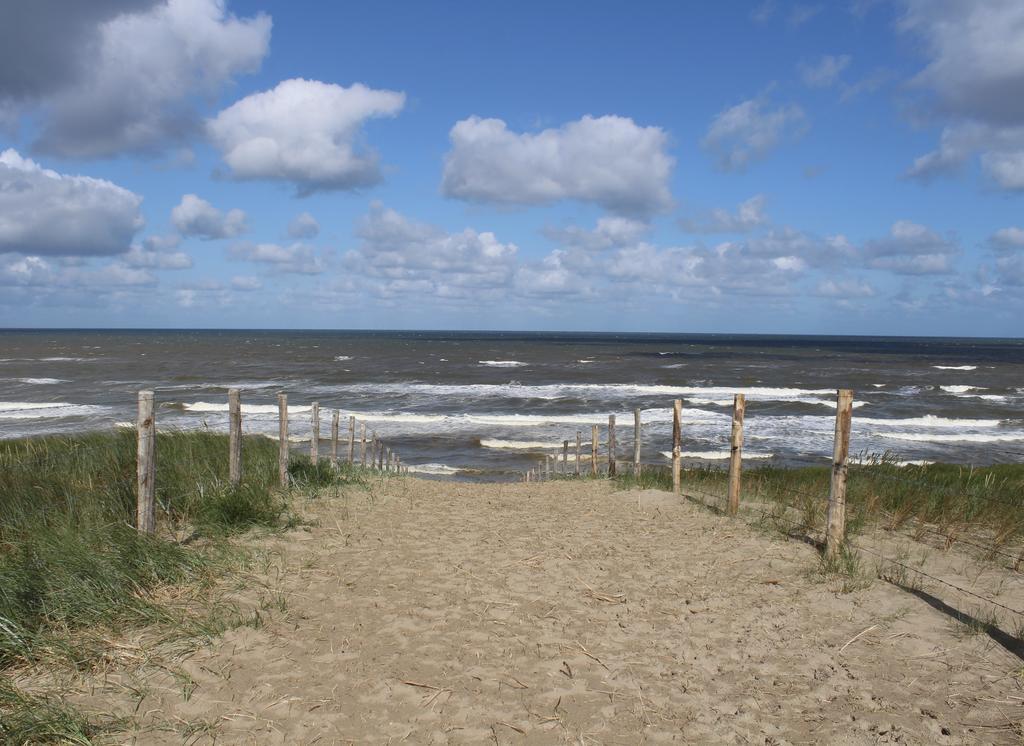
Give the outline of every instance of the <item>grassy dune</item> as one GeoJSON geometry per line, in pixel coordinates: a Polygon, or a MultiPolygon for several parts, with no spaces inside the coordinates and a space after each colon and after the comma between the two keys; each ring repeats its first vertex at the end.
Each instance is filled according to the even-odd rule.
{"type": "MultiPolygon", "coordinates": [[[[254,527],[283,528],[294,523],[287,494],[277,488],[277,444],[262,437],[246,438],[243,448],[243,481],[236,487],[227,482],[228,437],[209,433],[159,433],[157,447],[158,532],[155,536],[141,536],[133,527],[135,507],[135,433],[131,429],[116,432],[0,442],[0,670],[30,662],[62,661],[80,667],[102,654],[103,634],[152,623],[186,626],[185,634],[215,633],[231,622],[227,618],[189,619],[155,598],[159,588],[178,585],[205,586],[230,565],[229,534],[254,527]]],[[[96,726],[52,700],[24,695],[5,677],[0,679],[0,741],[16,743],[86,738],[96,726]]],[[[318,487],[361,480],[357,470],[314,466],[304,457],[294,457],[290,470],[294,490],[311,491],[318,487]]]]}
{"type": "MultiPolygon", "coordinates": [[[[948,464],[934,464],[919,466],[898,466],[883,457],[872,462],[849,467],[847,532],[856,533],[864,526],[880,524],[887,528],[905,528],[913,532],[939,532],[954,541],[960,536],[980,536],[995,550],[1014,544],[1024,537],[1024,464],[1007,464],[978,467],[948,464]]],[[[819,529],[823,526],[831,475],[831,467],[780,468],[768,466],[758,466],[743,472],[743,501],[776,513],[785,507],[789,518],[805,529],[819,529]]],[[[685,469],[682,476],[683,487],[709,498],[724,496],[727,488],[727,473],[723,468],[685,469]]],[[[665,467],[650,467],[642,472],[639,480],[628,474],[618,477],[623,484],[671,490],[671,471],[665,467]]]]}

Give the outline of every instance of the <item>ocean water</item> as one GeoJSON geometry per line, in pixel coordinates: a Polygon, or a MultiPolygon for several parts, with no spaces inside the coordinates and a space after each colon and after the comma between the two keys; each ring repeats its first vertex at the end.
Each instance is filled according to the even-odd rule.
{"type": "MultiPolygon", "coordinates": [[[[831,454],[836,388],[853,388],[855,397],[851,452],[859,454],[888,453],[899,460],[968,463],[1024,462],[1024,340],[715,335],[434,332],[237,331],[0,331],[0,438],[111,428],[134,420],[137,390],[156,390],[158,428],[226,430],[227,388],[242,389],[244,430],[276,437],[278,391],[289,393],[291,432],[299,450],[309,436],[309,403],[342,411],[344,437],[351,413],[401,453],[405,463],[421,473],[472,479],[510,478],[580,433],[589,445],[591,425],[600,424],[603,442],[608,414],[616,414],[619,457],[632,455],[633,408],[642,407],[643,461],[664,464],[671,445],[672,399],[683,399],[683,452],[689,463],[725,464],[734,392],[747,394],[745,456],[755,462],[787,465],[825,463],[831,454]]],[[[322,437],[329,436],[330,412],[322,412],[322,437]]]]}

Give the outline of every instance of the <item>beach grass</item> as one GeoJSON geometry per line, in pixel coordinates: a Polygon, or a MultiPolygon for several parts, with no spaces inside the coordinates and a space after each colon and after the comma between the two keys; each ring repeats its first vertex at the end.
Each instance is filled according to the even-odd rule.
{"type": "MultiPolygon", "coordinates": [[[[947,545],[971,537],[985,541],[984,546],[998,552],[1024,539],[1024,464],[1000,464],[980,467],[952,464],[903,465],[886,455],[860,458],[849,469],[847,484],[847,532],[853,536],[868,526],[890,529],[905,529],[918,536],[928,534],[945,538],[947,545]]],[[[790,527],[807,530],[823,527],[831,477],[831,467],[782,467],[759,465],[742,472],[742,500],[781,519],[784,514],[790,527]]],[[[723,505],[729,476],[724,468],[696,467],[682,470],[683,489],[719,508],[723,505]]],[[[670,468],[662,466],[645,466],[638,478],[627,472],[617,478],[622,485],[671,490],[672,484],[670,468]]]]}
{"type": "MultiPolygon", "coordinates": [[[[206,432],[162,432],[158,435],[156,488],[158,529],[155,535],[141,535],[133,527],[136,501],[135,432],[129,429],[111,432],[0,441],[0,670],[31,662],[62,661],[81,668],[98,655],[96,629],[112,633],[149,624],[188,625],[191,633],[224,626],[224,619],[192,620],[158,600],[160,588],[171,586],[207,586],[231,565],[230,535],[256,527],[278,530],[297,523],[291,505],[294,494],[312,494],[325,486],[358,483],[365,478],[358,468],[315,465],[302,455],[293,455],[289,469],[291,490],[278,489],[277,443],[262,437],[246,437],[243,446],[243,479],[238,486],[228,483],[228,437],[206,432]]],[[[82,743],[92,725],[49,698],[23,694],[6,680],[0,690],[0,741],[17,743],[63,740],[82,743]]]]}

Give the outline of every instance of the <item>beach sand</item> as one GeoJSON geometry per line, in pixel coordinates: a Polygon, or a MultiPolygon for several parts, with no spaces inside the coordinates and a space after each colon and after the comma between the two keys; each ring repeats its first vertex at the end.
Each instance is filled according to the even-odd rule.
{"type": "Polygon", "coordinates": [[[118,740],[142,743],[663,743],[1018,743],[1022,711],[1021,660],[983,634],[966,634],[949,616],[883,580],[844,594],[820,575],[816,549],[658,492],[621,492],[608,482],[555,482],[543,484],[468,484],[403,478],[377,483],[371,501],[360,495],[310,502],[319,525],[267,540],[276,557],[238,598],[254,600],[263,583],[284,601],[258,628],[237,628],[181,658],[111,671],[70,699],[87,709],[122,712],[136,719],[138,730],[118,740]]]}

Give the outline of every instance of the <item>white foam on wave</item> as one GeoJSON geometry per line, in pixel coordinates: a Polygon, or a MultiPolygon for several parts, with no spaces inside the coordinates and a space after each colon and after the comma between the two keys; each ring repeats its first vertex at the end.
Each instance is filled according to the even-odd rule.
{"type": "Polygon", "coordinates": [[[1009,397],[1004,395],[990,394],[980,394],[965,393],[961,394],[957,394],[958,397],[963,398],[975,398],[988,401],[1005,402],[1009,401],[1009,397]]]}
{"type": "Polygon", "coordinates": [[[586,364],[593,363],[597,362],[594,360],[580,359],[575,362],[582,364],[586,364]]]}
{"type": "Polygon", "coordinates": [[[334,357],[335,362],[336,361],[341,362],[347,361],[352,359],[352,357],[351,356],[343,355],[338,355],[334,357]]]}
{"type": "Polygon", "coordinates": [[[978,366],[974,365],[949,366],[939,365],[933,365],[932,367],[936,369],[945,370],[971,371],[976,370],[978,366]]]}
{"type": "Polygon", "coordinates": [[[496,439],[481,439],[480,443],[481,447],[496,449],[535,450],[561,449],[564,444],[538,441],[523,441],[496,439]]]}
{"type": "Polygon", "coordinates": [[[875,388],[883,388],[887,385],[883,383],[872,383],[871,386],[875,388]]]}
{"type": "MultiPolygon", "coordinates": [[[[185,411],[203,413],[216,413],[228,411],[228,404],[216,402],[195,402],[193,403],[183,403],[182,406],[185,411]]],[[[246,404],[242,403],[241,408],[242,414],[278,414],[279,410],[277,405],[246,404]]],[[[302,405],[288,405],[288,415],[312,411],[311,407],[302,405]]]]}
{"type": "Polygon", "coordinates": [[[38,359],[43,362],[86,362],[95,360],[95,358],[69,357],[56,356],[54,357],[46,357],[38,359]]]}
{"type": "Polygon", "coordinates": [[[883,438],[915,442],[948,443],[990,443],[1024,441],[1024,432],[983,434],[979,433],[931,433],[909,432],[877,432],[872,435],[883,438]]]}
{"type": "Polygon", "coordinates": [[[891,419],[857,417],[853,423],[880,426],[935,428],[975,428],[996,427],[1000,425],[1002,421],[998,419],[971,419],[949,418],[932,415],[926,415],[915,418],[891,419]]]}
{"type": "Polygon", "coordinates": [[[31,402],[0,402],[0,419],[11,420],[42,419],[59,419],[94,415],[107,412],[109,408],[99,405],[77,404],[66,402],[51,402],[47,403],[31,402]]]}
{"type": "Polygon", "coordinates": [[[407,464],[406,467],[410,473],[420,473],[438,475],[447,475],[459,473],[462,469],[438,463],[428,463],[424,464],[407,464]]]}
{"type": "Polygon", "coordinates": [[[950,385],[946,386],[939,386],[940,389],[948,393],[958,394],[967,392],[969,391],[984,390],[984,388],[967,385],[950,385]]]}
{"type": "MultiPolygon", "coordinates": [[[[680,456],[683,458],[706,460],[716,460],[729,459],[731,456],[731,452],[727,450],[721,451],[681,451],[680,456]]],[[[746,452],[742,454],[744,459],[768,459],[773,458],[773,454],[760,452],[746,452]]],[[[661,451],[660,454],[667,459],[672,459],[672,451],[661,451]]]]}
{"type": "Polygon", "coordinates": [[[475,397],[492,399],[496,397],[552,400],[568,398],[601,399],[625,399],[643,396],[689,397],[700,396],[712,399],[730,398],[736,393],[744,393],[748,400],[790,401],[810,398],[815,404],[824,401],[816,397],[827,396],[835,397],[836,389],[809,389],[778,387],[710,387],[625,383],[587,384],[582,383],[525,385],[513,382],[502,384],[430,384],[414,382],[393,382],[380,384],[364,383],[317,387],[317,390],[327,393],[359,393],[409,395],[475,397]]]}
{"type": "Polygon", "coordinates": [[[482,360],[477,362],[480,365],[491,367],[520,367],[527,366],[529,363],[513,360],[482,360]]]}
{"type": "Polygon", "coordinates": [[[666,369],[677,369],[685,367],[685,363],[675,363],[671,364],[668,364],[660,366],[661,368],[666,369]]]}
{"type": "Polygon", "coordinates": [[[68,383],[69,381],[65,379],[49,378],[19,378],[14,380],[24,384],[33,385],[53,385],[63,383],[68,383]]]}

